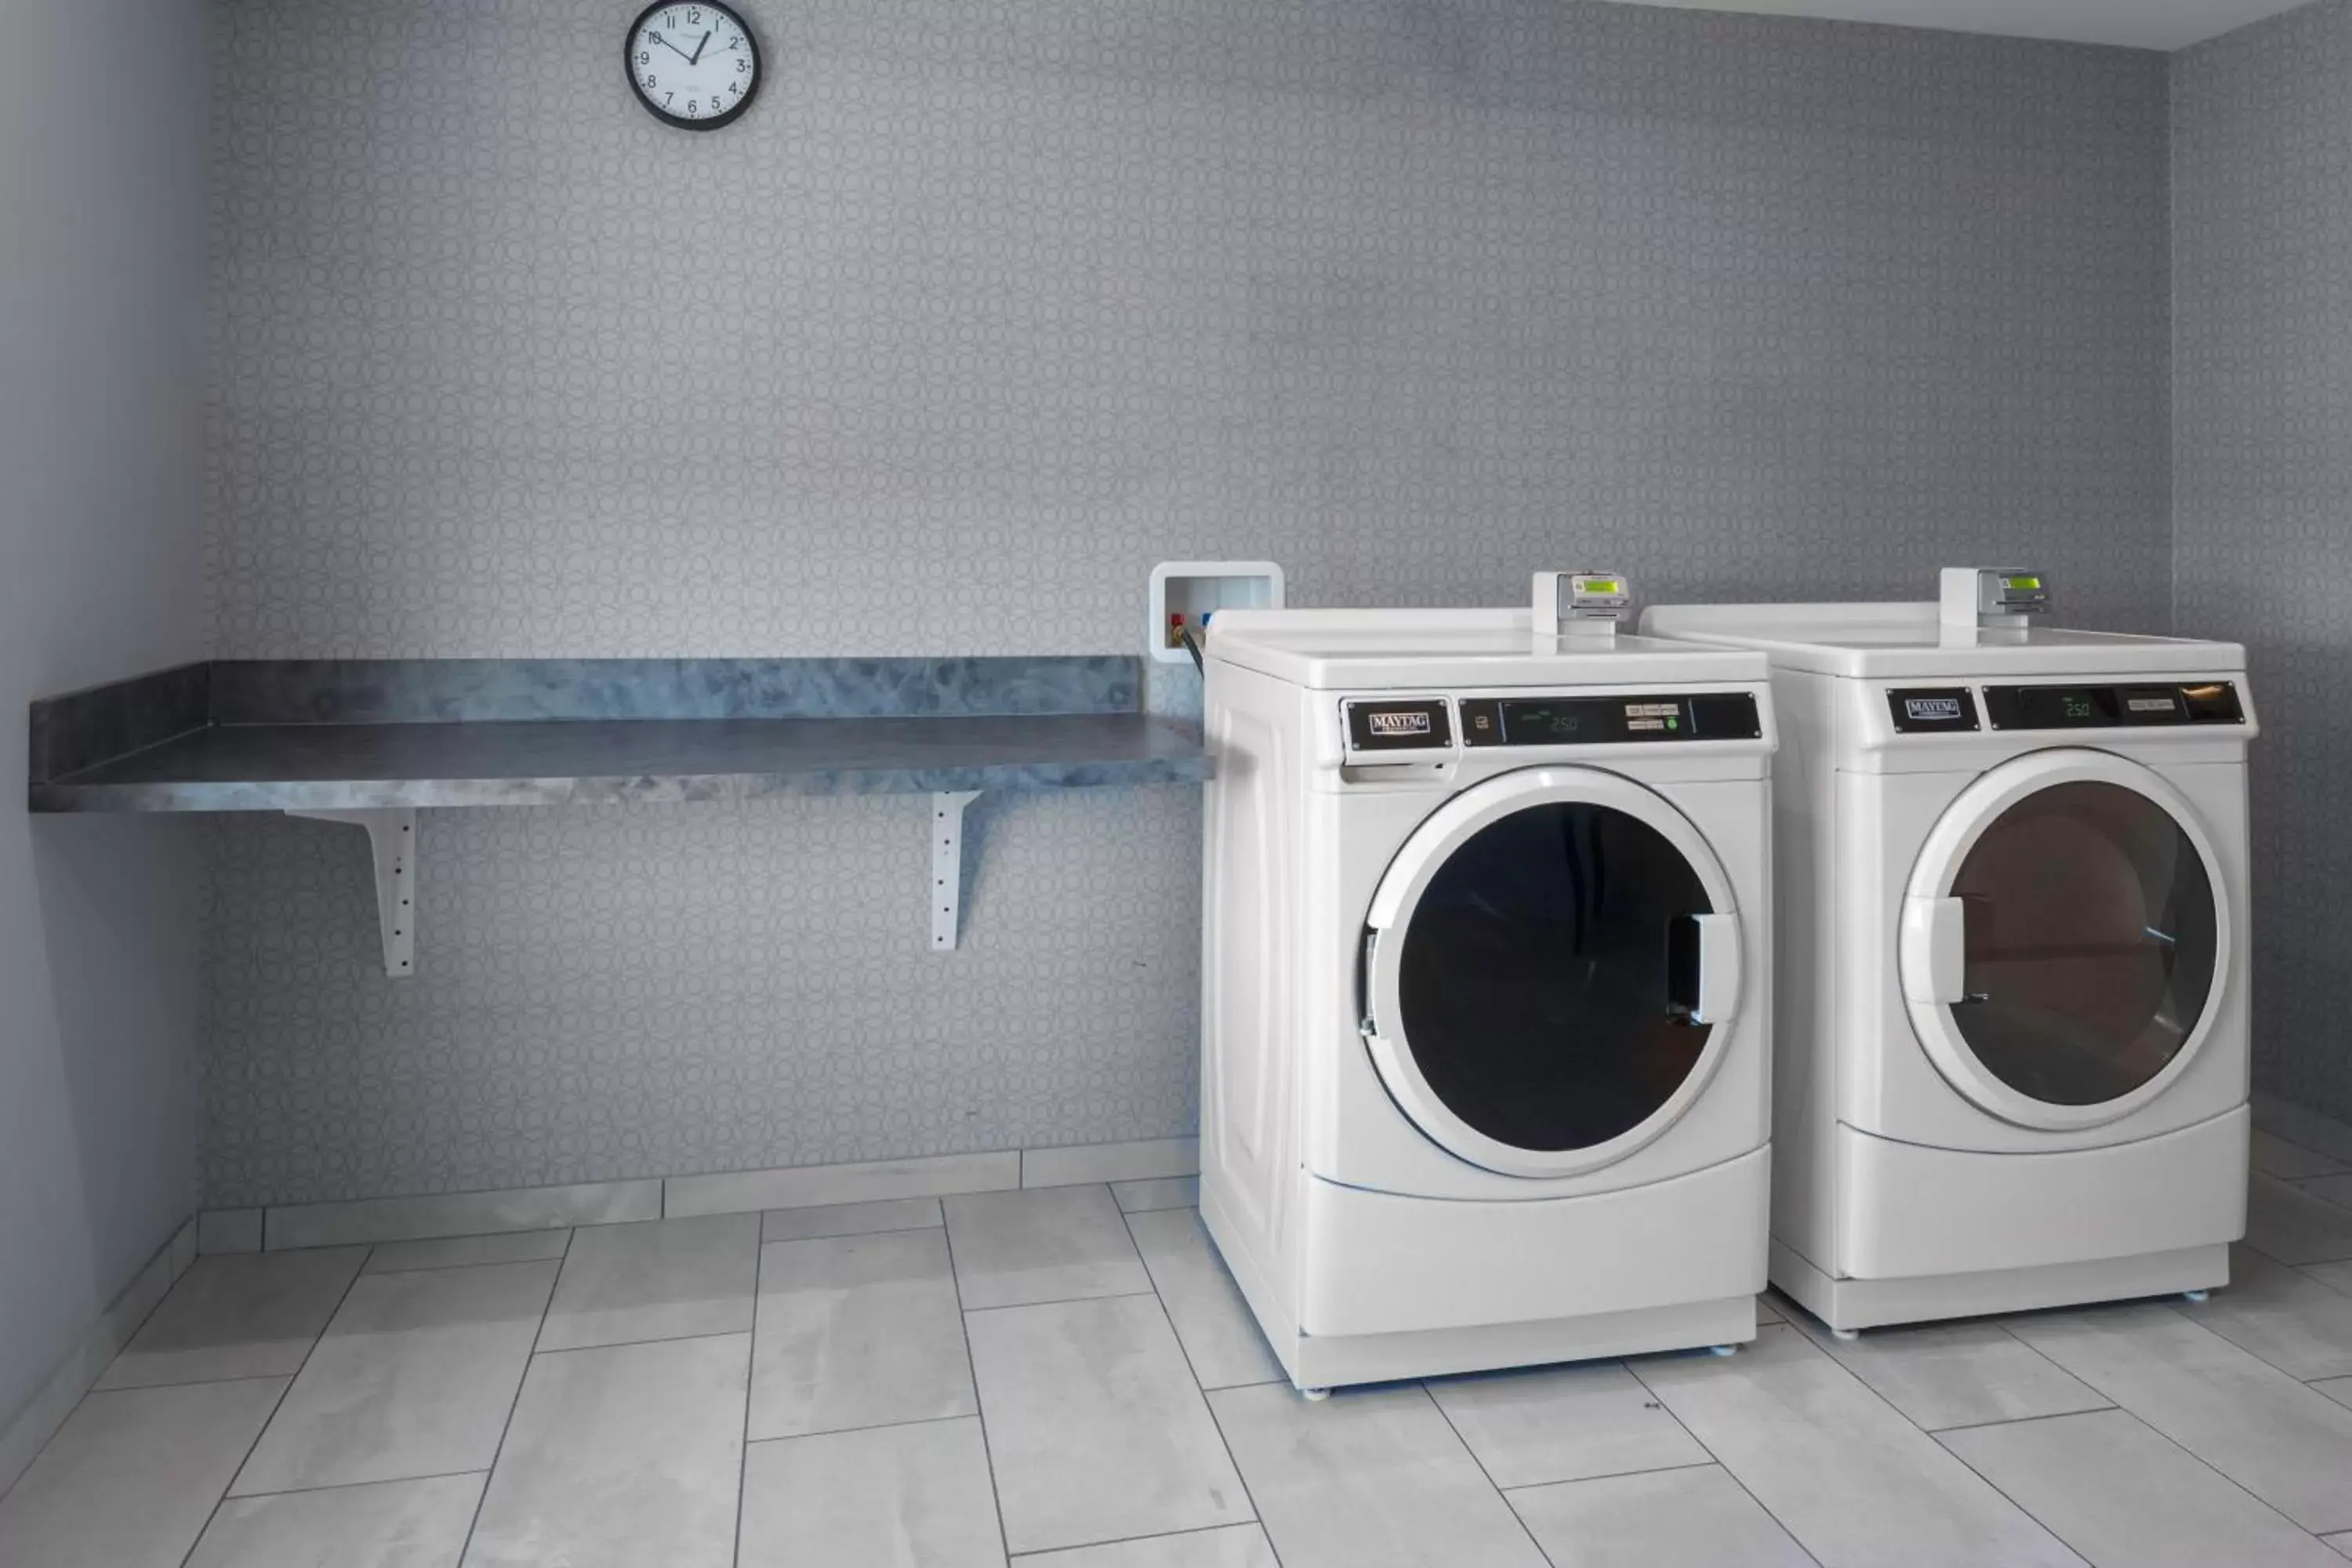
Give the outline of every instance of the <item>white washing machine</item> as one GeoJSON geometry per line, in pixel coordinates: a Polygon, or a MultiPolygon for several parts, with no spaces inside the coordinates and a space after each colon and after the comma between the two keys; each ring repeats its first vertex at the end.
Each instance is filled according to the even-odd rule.
{"type": "Polygon", "coordinates": [[[1759,655],[1606,635],[1538,636],[1527,610],[1223,610],[1206,648],[1206,734],[1218,768],[1206,805],[1202,1214],[1270,1342],[1300,1388],[1748,1341],[1763,1278],[1769,1165],[1769,789],[1774,731],[1767,664],[1759,655]]]}
{"type": "Polygon", "coordinates": [[[2049,591],[2038,573],[1953,569],[1938,603],[1654,607],[1644,631],[1765,651],[1789,743],[1777,759],[1778,984],[1771,1279],[1836,1330],[2205,1289],[2227,1282],[2227,1244],[2243,1233],[2249,1136],[2247,745],[2257,731],[2240,646],[2040,627],[2049,591]]]}

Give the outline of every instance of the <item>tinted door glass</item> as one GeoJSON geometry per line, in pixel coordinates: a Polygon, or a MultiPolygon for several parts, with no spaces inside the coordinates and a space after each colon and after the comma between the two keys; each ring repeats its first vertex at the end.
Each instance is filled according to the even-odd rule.
{"type": "Polygon", "coordinates": [[[2076,782],[2048,787],[2011,805],[1988,827],[1958,868],[1952,893],[1966,901],[1966,986],[1972,999],[1950,1009],[1962,1037],[1986,1068],[2010,1088],[2048,1104],[2098,1104],[2127,1093],[2160,1073],[2195,1030],[2215,979],[2217,913],[2204,864],[2193,844],[2166,810],[2135,791],[2103,782],[2076,782]]]}
{"type": "Polygon", "coordinates": [[[1711,1026],[1690,1023],[1669,971],[1688,965],[1689,916],[1712,911],[1698,874],[1664,837],[1635,817],[1605,806],[1550,803],[1500,818],[1464,843],[1442,864],[1403,927],[1400,987],[1402,1040],[1436,1096],[1471,1128],[1517,1149],[1559,1152],[1601,1144],[1648,1121],[1685,1081],[1704,1049],[1711,1026]]]}

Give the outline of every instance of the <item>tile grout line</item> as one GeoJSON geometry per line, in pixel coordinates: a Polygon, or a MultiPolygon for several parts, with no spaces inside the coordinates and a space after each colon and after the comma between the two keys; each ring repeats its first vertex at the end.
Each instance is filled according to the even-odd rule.
{"type": "MultiPolygon", "coordinates": [[[[1279,1568],[1281,1561],[1278,1548],[1274,1544],[1272,1530],[1265,1522],[1246,1477],[1239,1464],[1209,1396],[1210,1392],[1202,1383],[1190,1348],[1185,1344],[1182,1334],[1177,1330],[1148,1259],[1144,1258],[1139,1245],[1133,1235],[1130,1216],[1122,1211],[1120,1216],[1122,1226],[1152,1288],[1150,1293],[1159,1306],[1182,1356],[1198,1394],[1223,1450],[1248,1502],[1251,1513],[1279,1568]]],[[[1235,1386],[1265,1386],[1268,1384],[1233,1385],[1235,1386]]],[[[1251,1319],[1253,1328],[1256,1327],[1254,1313],[1251,1319]]]]}
{"type": "Polygon", "coordinates": [[[234,1490],[237,1480],[271,1426],[304,1371],[365,1275],[365,1266],[374,1252],[372,1243],[358,1259],[354,1271],[332,1310],[309,1345],[294,1374],[290,1376],[251,1440],[220,1496],[216,1498],[204,1523],[179,1559],[180,1568],[186,1568],[234,1490]]]}
{"type": "Polygon", "coordinates": [[[1157,1295],[1156,1289],[1148,1289],[1070,1297],[1060,1297],[1005,1303],[975,1308],[960,1308],[965,1315],[1016,1310],[1037,1306],[1071,1304],[1091,1301],[1123,1300],[1157,1295]]]}
{"type": "Polygon", "coordinates": [[[289,1488],[268,1492],[247,1493],[235,1500],[257,1500],[278,1498],[305,1496],[326,1492],[354,1491],[381,1487],[412,1484],[416,1482],[488,1475],[488,1470],[474,1469],[398,1476],[363,1481],[330,1483],[313,1486],[289,1488]]]}
{"type": "Polygon", "coordinates": [[[568,1237],[563,1255],[558,1260],[558,1275],[551,1284],[547,1300],[543,1304],[530,1351],[527,1355],[488,1471],[483,1472],[485,1479],[459,1554],[460,1568],[470,1552],[494,1477],[533,1364],[539,1353],[538,1347],[544,1331],[570,1252],[581,1227],[574,1226],[568,1237]]]}
{"type": "MultiPolygon", "coordinates": [[[[1890,1409],[1904,1421],[1924,1436],[1939,1451],[1960,1463],[1967,1473],[1974,1477],[2002,1500],[2021,1517],[2033,1524],[2053,1542],[2079,1558],[2081,1554],[2056,1530],[1989,1478],[1984,1476],[1938,1440],[1935,1433],[1927,1429],[1869,1384],[1860,1373],[1815,1343],[1816,1351],[1890,1409]]],[[[2043,1355],[2044,1361],[2103,1398],[2112,1398],[2105,1392],[2043,1355]]],[[[2031,1350],[2036,1349],[2011,1332],[2009,1336],[2031,1350]]],[[[2005,1333],[2010,1332],[2007,1323],[1996,1319],[1996,1323],[2005,1333]]],[[[2065,1414],[2091,1414],[2095,1412],[2070,1412],[2065,1414]]],[[[2051,1416],[2031,1419],[2054,1419],[2051,1416]]]]}
{"type": "Polygon", "coordinates": [[[957,1265],[951,1228],[945,1198],[940,1203],[942,1245],[948,1255],[951,1288],[956,1297],[958,1326],[966,1350],[967,1376],[972,1391],[973,1417],[979,1425],[992,1509],[998,1527],[1000,1552],[1010,1562],[1009,1532],[1003,1520],[1003,1507],[995,1470],[993,1451],[989,1437],[983,1401],[979,1389],[976,1363],[971,1348],[968,1310],[964,1307],[960,1271],[957,1265]]]}
{"type": "MultiPolygon", "coordinates": [[[[1966,1428],[1951,1428],[1946,1430],[1984,1430],[1992,1426],[2025,1424],[2029,1421],[2045,1421],[2062,1419],[2064,1415],[2104,1415],[2111,1413],[2120,1414],[2152,1435],[2160,1441],[2176,1449],[2194,1464],[2207,1470],[2247,1498],[2254,1506],[2273,1516],[2292,1529],[2317,1538],[2319,1531],[2305,1529],[2273,1505],[2254,1494],[2242,1483],[2200,1455],[2189,1449],[2141,1416],[2126,1407],[2118,1405],[2103,1411],[2074,1412],[2042,1417],[2026,1418],[2018,1422],[1980,1424],[1977,1426],[1966,1428]]],[[[2027,1509],[2028,1516],[2035,1518],[2037,1522],[2043,1522],[2043,1529],[2073,1549],[2073,1543],[2066,1541],[2054,1528],[2041,1521],[2027,1509]]],[[[1955,1457],[1981,1477],[1982,1473],[1968,1461],[1965,1456],[1954,1453],[1955,1457]]],[[[1988,1477],[1984,1477],[1988,1484],[1992,1486],[2005,1497],[2010,1496],[1988,1477]]],[[[1954,1452],[1937,1437],[1938,1447],[1945,1447],[1947,1452],[1954,1452]]],[[[2021,1510],[2023,1504],[2017,1504],[2021,1510]]]]}
{"type": "Polygon", "coordinates": [[[743,1413],[736,1502],[737,1510],[730,1560],[730,1568],[740,1568],[742,1555],[744,1523],[748,1500],[748,1464],[751,1440],[750,1436],[753,1388],[756,1376],[759,1311],[765,1275],[764,1218],[755,1232],[751,1329],[747,1338],[743,1413]]]}
{"type": "MultiPolygon", "coordinates": [[[[1612,1480],[1635,1477],[1671,1473],[1675,1471],[1724,1467],[1710,1455],[1707,1458],[1670,1465],[1654,1465],[1629,1470],[1612,1470],[1549,1480],[1522,1482],[1506,1486],[1496,1483],[1496,1489],[1507,1498],[1516,1492],[1539,1490],[1557,1487],[1580,1485],[1589,1481],[1612,1480]]],[[[1597,1363],[1553,1363],[1566,1365],[1593,1365],[1597,1363]]]]}
{"type": "Polygon", "coordinates": [[[1482,1459],[1465,1439],[1431,1388],[1427,1378],[1416,1379],[1414,1384],[1439,1415],[1464,1452],[1469,1458],[1497,1500],[1503,1502],[1507,1512],[1540,1559],[1549,1565],[1552,1561],[1550,1554],[1534,1535],[1532,1530],[1501,1487],[1496,1483],[1482,1459]]]}
{"type": "Polygon", "coordinates": [[[1104,1548],[1212,1534],[1228,1531],[1258,1528],[1263,1534],[1263,1521],[1252,1521],[1190,1527],[1180,1530],[1087,1542],[1066,1546],[1040,1548],[1034,1552],[1020,1553],[1007,1559],[1011,1564],[1034,1563],[1045,1558],[1072,1552],[1093,1552],[1104,1548]]]}
{"type": "MultiPolygon", "coordinates": [[[[1765,1503],[1738,1474],[1698,1436],[1662,1395],[1641,1374],[1631,1357],[1620,1358],[1617,1363],[1640,1385],[1653,1402],[1708,1456],[1709,1462],[1731,1479],[1817,1568],[1821,1568],[1821,1560],[1797,1532],[1765,1503]]],[[[1792,1322],[1764,1327],[1786,1327],[1790,1332],[1802,1334],[1792,1322]]],[[[1757,1342],[1751,1340],[1741,1347],[1741,1353],[1757,1342]]],[[[1757,1337],[1761,1338],[1762,1326],[1757,1337]]]]}

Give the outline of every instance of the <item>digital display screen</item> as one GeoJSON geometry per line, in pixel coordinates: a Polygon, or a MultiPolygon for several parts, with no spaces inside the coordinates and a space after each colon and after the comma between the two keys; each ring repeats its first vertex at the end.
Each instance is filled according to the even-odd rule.
{"type": "Polygon", "coordinates": [[[2002,580],[2005,587],[2012,591],[2039,591],[2042,585],[2042,579],[2037,576],[2027,575],[2008,576],[2002,580]]]}
{"type": "Polygon", "coordinates": [[[1576,585],[1580,592],[1607,595],[1621,595],[1624,590],[1622,583],[1616,579],[1584,579],[1576,585]]]}
{"type": "Polygon", "coordinates": [[[1756,698],[1744,691],[1685,696],[1573,697],[1463,699],[1460,704],[1465,742],[1471,746],[1546,746],[1652,742],[1665,741],[1753,739],[1762,734],[1756,698]]]}
{"type": "Polygon", "coordinates": [[[1986,688],[1984,695],[1992,727],[1997,730],[2042,729],[2053,730],[2244,721],[2235,686],[2227,682],[2202,682],[2185,685],[2110,687],[1995,686],[1986,688]]]}

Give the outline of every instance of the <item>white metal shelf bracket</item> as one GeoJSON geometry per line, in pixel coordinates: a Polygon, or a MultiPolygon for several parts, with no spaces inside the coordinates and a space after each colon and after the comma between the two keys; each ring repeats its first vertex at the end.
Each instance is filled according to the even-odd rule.
{"type": "Polygon", "coordinates": [[[414,807],[369,809],[288,811],[289,816],[359,826],[367,832],[372,850],[384,967],[388,976],[402,977],[413,975],[415,921],[415,887],[416,872],[416,811],[414,807]]]}
{"type": "Polygon", "coordinates": [[[931,797],[931,900],[932,951],[950,952],[958,946],[965,809],[981,791],[937,792],[931,797]]]}

